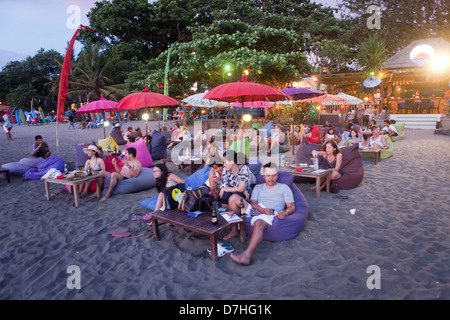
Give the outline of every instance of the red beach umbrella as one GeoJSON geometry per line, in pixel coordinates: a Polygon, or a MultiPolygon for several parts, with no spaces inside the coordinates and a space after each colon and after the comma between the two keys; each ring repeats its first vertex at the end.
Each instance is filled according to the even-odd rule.
{"type": "Polygon", "coordinates": [[[142,92],[138,92],[130,94],[120,100],[116,107],[117,110],[136,110],[141,108],[150,107],[168,106],[172,105],[176,105],[181,104],[177,100],[165,95],[153,92],[145,88],[142,92]]]}
{"type": "Polygon", "coordinates": [[[83,106],[76,111],[78,113],[87,113],[106,112],[111,112],[116,111],[116,106],[118,103],[114,101],[108,100],[101,96],[101,99],[99,100],[88,103],[83,106]]]}

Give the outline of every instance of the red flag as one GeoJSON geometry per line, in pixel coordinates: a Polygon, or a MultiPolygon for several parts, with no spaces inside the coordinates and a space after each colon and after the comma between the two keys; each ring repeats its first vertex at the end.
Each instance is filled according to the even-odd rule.
{"type": "Polygon", "coordinates": [[[57,122],[63,122],[62,116],[63,116],[65,108],[65,102],[67,98],[67,94],[69,82],[69,77],[71,61],[72,53],[74,44],[79,33],[82,28],[86,29],[90,31],[95,32],[95,31],[87,27],[80,25],[77,29],[70,42],[65,56],[61,72],[58,96],[57,113],[57,122]]]}

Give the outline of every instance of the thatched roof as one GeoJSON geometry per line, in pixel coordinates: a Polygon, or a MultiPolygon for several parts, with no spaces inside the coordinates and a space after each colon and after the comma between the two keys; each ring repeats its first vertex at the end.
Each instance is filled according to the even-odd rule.
{"type": "Polygon", "coordinates": [[[448,54],[450,51],[450,43],[442,38],[430,38],[428,39],[416,40],[412,42],[406,47],[387,60],[385,64],[385,69],[392,69],[415,68],[421,68],[411,62],[410,58],[410,54],[413,48],[419,45],[423,44],[427,44],[434,48],[435,53],[435,57],[441,54],[448,54]]]}

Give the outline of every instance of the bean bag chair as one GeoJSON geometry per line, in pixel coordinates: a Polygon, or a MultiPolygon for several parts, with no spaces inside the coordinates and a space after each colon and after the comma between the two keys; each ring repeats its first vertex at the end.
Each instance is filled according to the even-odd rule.
{"type": "Polygon", "coordinates": [[[250,170],[256,178],[260,173],[261,167],[261,163],[258,159],[257,162],[255,164],[251,163],[248,165],[250,170]]]}
{"type": "Polygon", "coordinates": [[[141,201],[139,204],[145,208],[150,210],[153,211],[155,210],[156,204],[158,197],[157,195],[156,197],[154,197],[141,201]]]}
{"type": "MultiPolygon", "coordinates": [[[[279,241],[288,240],[296,238],[302,229],[307,218],[309,206],[306,199],[296,185],[294,184],[293,177],[290,173],[284,172],[278,172],[278,182],[288,185],[293,193],[295,208],[295,212],[282,220],[275,217],[272,225],[266,228],[263,235],[263,240],[270,241],[279,241]]],[[[250,238],[253,232],[253,228],[250,223],[251,221],[251,217],[246,217],[246,233],[250,238]]],[[[265,183],[264,179],[262,175],[257,175],[257,184],[265,183]]]]}
{"type": "MultiPolygon", "coordinates": [[[[284,153],[290,151],[290,140],[288,136],[286,134],[285,140],[280,146],[279,144],[278,153],[284,153]]],[[[273,150],[272,148],[272,153],[276,153],[276,148],[274,148],[273,150]]]]}
{"type": "Polygon", "coordinates": [[[42,176],[44,176],[50,169],[54,168],[62,172],[64,171],[65,160],[62,157],[58,156],[50,156],[50,157],[39,163],[36,168],[31,169],[24,174],[24,178],[28,180],[40,180],[42,176]]]}
{"type": "Polygon", "coordinates": [[[294,160],[290,163],[295,164],[305,164],[312,165],[313,161],[311,160],[312,156],[311,152],[314,150],[318,150],[317,151],[321,149],[321,145],[311,143],[307,141],[304,141],[298,148],[296,154],[295,152],[294,160]]]}
{"type": "Polygon", "coordinates": [[[274,130],[274,128],[273,121],[270,121],[259,130],[267,130],[265,134],[264,131],[263,132],[264,136],[271,136],[272,130],[274,130]]]}
{"type": "Polygon", "coordinates": [[[199,187],[205,183],[208,178],[211,169],[209,166],[205,166],[205,167],[197,171],[190,176],[185,179],[185,184],[186,190],[189,186],[193,189],[195,189],[199,187]]]}
{"type": "Polygon", "coordinates": [[[124,165],[124,163],[116,156],[110,156],[104,159],[105,166],[105,170],[112,173],[112,172],[116,172],[114,165],[112,164],[112,160],[115,159],[120,170],[124,165]]]}
{"type": "Polygon", "coordinates": [[[108,149],[112,151],[117,150],[121,149],[120,148],[119,146],[111,136],[110,136],[105,139],[100,139],[98,140],[98,144],[103,150],[104,151],[108,150],[108,149]]]}
{"type": "Polygon", "coordinates": [[[143,139],[139,139],[139,140],[133,143],[125,145],[126,149],[133,147],[136,149],[136,159],[140,161],[141,165],[142,168],[146,168],[153,167],[153,161],[152,156],[151,156],[146,144],[143,139]]]}
{"type": "Polygon", "coordinates": [[[151,156],[153,160],[154,161],[167,158],[167,145],[165,136],[159,132],[155,130],[154,130],[152,134],[151,147],[151,156]]]}
{"type": "Polygon", "coordinates": [[[390,157],[393,155],[394,151],[394,147],[393,143],[391,139],[388,135],[384,135],[389,146],[389,148],[387,149],[382,149],[381,152],[381,159],[385,159],[390,157]]]}
{"type": "Polygon", "coordinates": [[[341,167],[342,175],[339,179],[332,181],[331,186],[331,192],[336,192],[340,190],[347,190],[355,188],[360,184],[363,179],[364,175],[364,168],[361,154],[359,151],[359,145],[356,144],[351,146],[340,149],[342,153],[342,163],[341,167]]]}
{"type": "Polygon", "coordinates": [[[10,162],[12,163],[7,163],[2,165],[2,168],[7,169],[9,170],[11,175],[22,177],[26,172],[34,168],[30,166],[22,164],[19,162],[10,162]]]}
{"type": "MultiPolygon", "coordinates": [[[[90,157],[82,150],[85,148],[87,148],[87,146],[77,145],[75,145],[75,151],[76,155],[75,164],[75,169],[81,166],[85,167],[84,166],[86,162],[90,157]]],[[[100,158],[104,159],[104,156],[101,152],[99,155],[100,158]]]]}
{"type": "MultiPolygon", "coordinates": [[[[134,193],[150,189],[156,185],[156,180],[153,176],[153,168],[145,168],[143,167],[138,177],[119,181],[113,190],[111,195],[120,194],[134,193]]],[[[105,178],[104,187],[102,195],[103,196],[106,194],[109,188],[110,181],[110,177],[105,178]]]]}
{"type": "MultiPolygon", "coordinates": [[[[242,150],[242,140],[236,140],[238,141],[233,141],[229,148],[229,150],[232,150],[236,152],[241,152],[242,150]]],[[[250,139],[246,138],[244,140],[243,152],[244,151],[246,157],[248,158],[249,156],[249,140],[250,139]]]]}
{"type": "Polygon", "coordinates": [[[38,164],[44,160],[44,158],[40,157],[35,157],[31,156],[31,157],[21,159],[19,162],[20,164],[34,168],[36,168],[38,164]]]}
{"type": "Polygon", "coordinates": [[[321,140],[321,136],[320,131],[318,126],[313,126],[311,130],[311,137],[306,138],[306,141],[316,144],[320,144],[321,140]]]}
{"type": "Polygon", "coordinates": [[[391,139],[392,141],[396,141],[404,139],[405,131],[405,123],[396,123],[392,125],[396,128],[396,129],[398,133],[398,136],[392,136],[391,139]]]}
{"type": "Polygon", "coordinates": [[[118,145],[125,145],[128,141],[123,138],[122,133],[119,129],[114,129],[116,130],[113,130],[110,136],[111,136],[118,145]]]}

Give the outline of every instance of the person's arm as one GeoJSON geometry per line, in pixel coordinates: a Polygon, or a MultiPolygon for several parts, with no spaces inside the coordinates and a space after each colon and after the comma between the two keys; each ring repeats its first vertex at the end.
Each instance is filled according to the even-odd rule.
{"type": "Polygon", "coordinates": [[[286,209],[278,212],[277,214],[279,219],[284,219],[289,215],[294,213],[295,211],[295,205],[292,201],[292,203],[286,203],[286,209]]]}
{"type": "Polygon", "coordinates": [[[254,209],[258,211],[263,214],[272,215],[275,213],[269,208],[264,208],[260,206],[257,200],[252,200],[251,199],[250,204],[252,207],[254,209]]]}
{"type": "Polygon", "coordinates": [[[182,184],[186,183],[185,180],[179,177],[172,173],[171,172],[168,176],[168,180],[169,179],[177,183],[184,183],[182,184]]]}
{"type": "Polygon", "coordinates": [[[282,131],[280,134],[280,137],[279,144],[283,144],[285,142],[286,136],[282,131]]]}
{"type": "Polygon", "coordinates": [[[314,150],[310,153],[314,156],[320,156],[324,157],[326,156],[326,152],[324,151],[320,151],[314,150]]]}
{"type": "Polygon", "coordinates": [[[338,153],[340,154],[337,154],[336,159],[336,164],[335,168],[332,168],[331,171],[337,171],[337,173],[340,169],[342,164],[342,153],[338,153]]]}
{"type": "Polygon", "coordinates": [[[385,137],[383,136],[381,136],[381,140],[383,144],[382,150],[383,149],[388,149],[389,147],[389,146],[385,137]]]}

